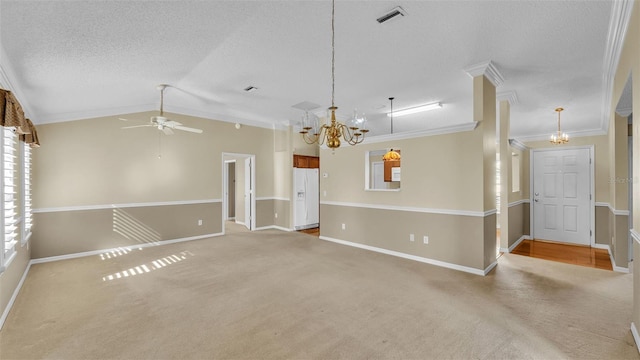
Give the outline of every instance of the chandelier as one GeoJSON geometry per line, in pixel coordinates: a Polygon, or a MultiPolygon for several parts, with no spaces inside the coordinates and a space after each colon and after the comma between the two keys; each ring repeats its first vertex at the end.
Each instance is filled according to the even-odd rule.
{"type": "Polygon", "coordinates": [[[308,113],[305,113],[302,123],[302,129],[300,133],[307,144],[312,144],[317,143],[322,146],[325,143],[330,148],[334,150],[341,145],[341,138],[350,145],[355,145],[360,143],[364,140],[365,134],[370,131],[366,127],[366,119],[363,114],[362,118],[358,118],[356,111],[350,125],[346,125],[337,121],[335,113],[337,109],[334,102],[335,92],[335,0],[332,0],[332,17],[331,21],[332,43],[332,57],[331,68],[332,84],[331,107],[327,108],[330,113],[330,124],[322,124],[320,127],[319,122],[310,118],[308,113]]]}
{"type": "Polygon", "coordinates": [[[555,110],[558,114],[558,125],[557,132],[551,135],[550,140],[551,143],[557,145],[564,144],[569,142],[569,139],[568,134],[561,132],[560,114],[564,109],[560,107],[555,109],[555,110]]]}

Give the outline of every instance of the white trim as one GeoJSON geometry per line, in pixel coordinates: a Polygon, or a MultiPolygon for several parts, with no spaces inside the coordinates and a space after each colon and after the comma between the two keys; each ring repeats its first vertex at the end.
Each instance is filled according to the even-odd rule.
{"type": "Polygon", "coordinates": [[[501,86],[504,82],[504,78],[493,62],[491,60],[483,62],[477,64],[471,65],[463,69],[471,78],[483,75],[496,87],[501,86]]]}
{"type": "Polygon", "coordinates": [[[40,258],[31,260],[30,263],[35,264],[44,263],[77,258],[103,254],[124,249],[129,250],[133,250],[146,247],[159,246],[176,243],[204,239],[225,235],[222,233],[213,233],[211,234],[207,234],[182,238],[167,240],[162,240],[151,243],[138,244],[107,249],[89,251],[85,252],[40,258]]]}
{"type": "Polygon", "coordinates": [[[635,241],[640,245],[640,234],[634,229],[630,229],[630,234],[635,241]]]}
{"type": "Polygon", "coordinates": [[[606,132],[609,126],[613,90],[616,72],[623,47],[626,34],[633,7],[635,1],[631,0],[612,1],[611,14],[603,64],[603,83],[604,93],[602,106],[601,123],[601,129],[606,132]]]}
{"type": "Polygon", "coordinates": [[[238,219],[234,219],[235,224],[246,226],[245,222],[237,220],[238,219]]]}
{"type": "Polygon", "coordinates": [[[221,203],[223,199],[207,199],[203,200],[196,200],[174,201],[157,202],[135,203],[112,204],[98,205],[75,206],[63,207],[45,208],[33,209],[32,213],[45,213],[54,212],[75,211],[98,210],[102,209],[123,208],[142,207],[161,206],[186,205],[212,203],[221,203]]]}
{"type": "Polygon", "coordinates": [[[531,240],[531,237],[527,235],[522,235],[516,242],[507,248],[500,248],[500,251],[504,253],[511,253],[522,241],[527,240],[531,240]]]}
{"type": "Polygon", "coordinates": [[[519,100],[516,91],[512,90],[507,90],[509,91],[500,92],[496,93],[496,97],[497,101],[506,101],[512,106],[518,104],[519,100]]]}
{"type": "MultiPolygon", "coordinates": [[[[443,127],[423,130],[402,132],[392,134],[388,134],[366,137],[362,144],[370,144],[391,141],[410,139],[422,137],[441,135],[461,132],[472,131],[478,126],[478,122],[471,122],[459,124],[443,127]]],[[[326,149],[326,144],[324,144],[322,149],[326,149]]]]}
{"type": "Polygon", "coordinates": [[[389,205],[356,203],[331,201],[321,201],[319,205],[325,205],[349,207],[354,207],[385,210],[402,211],[439,214],[465,216],[484,217],[498,213],[496,209],[485,211],[454,210],[413,207],[389,205]]]}
{"type": "Polygon", "coordinates": [[[530,201],[529,199],[521,199],[510,203],[508,203],[508,207],[511,207],[523,204],[527,204],[531,202],[530,201]]]}
{"type": "Polygon", "coordinates": [[[521,151],[524,151],[529,150],[529,147],[528,147],[523,143],[516,139],[509,139],[508,141],[510,146],[521,151]]]}
{"type": "Polygon", "coordinates": [[[1,330],[16,299],[21,289],[32,264],[32,261],[29,261],[21,278],[15,289],[0,318],[0,330],[1,330]]]}
{"type": "MultiPolygon", "coordinates": [[[[600,129],[589,129],[587,130],[583,130],[568,132],[570,139],[573,138],[581,137],[596,136],[607,135],[607,131],[600,129]]],[[[550,135],[548,132],[547,134],[527,135],[514,135],[514,138],[517,138],[521,142],[544,141],[548,141],[550,135]]],[[[549,141],[549,146],[554,146],[550,143],[549,141]]]]}
{"type": "Polygon", "coordinates": [[[614,215],[623,216],[629,216],[630,214],[629,210],[618,210],[613,208],[610,203],[602,202],[595,202],[595,206],[600,207],[607,207],[614,215]]]}
{"type": "Polygon", "coordinates": [[[632,322],[631,325],[631,330],[636,347],[639,352],[640,352],[640,335],[639,335],[636,327],[634,322],[632,322]]]}
{"type": "Polygon", "coordinates": [[[609,253],[609,245],[605,244],[597,244],[597,243],[593,245],[592,248],[599,249],[603,249],[608,251],[609,253]]]}
{"type": "MultiPolygon", "coordinates": [[[[257,199],[255,195],[256,193],[256,173],[257,163],[255,154],[247,154],[228,152],[222,152],[221,154],[222,162],[221,167],[222,185],[221,183],[222,190],[222,194],[226,194],[228,191],[227,187],[229,186],[225,180],[227,174],[225,162],[230,157],[244,160],[249,159],[250,163],[251,175],[249,181],[251,190],[250,194],[251,194],[250,200],[251,204],[250,215],[250,226],[247,228],[251,231],[255,230],[256,226],[257,210],[256,203],[257,199]]],[[[228,207],[226,196],[223,196],[222,203],[223,210],[221,215],[222,227],[222,232],[225,233],[225,213],[224,209],[228,207]]],[[[246,226],[245,222],[239,222],[235,220],[236,223],[246,226]]],[[[247,175],[245,172],[245,185],[247,175]]]]}
{"type": "Polygon", "coordinates": [[[270,226],[265,226],[254,229],[257,230],[267,230],[272,229],[279,230],[287,232],[291,232],[295,231],[294,229],[290,229],[283,227],[275,225],[268,225],[270,226]]]}
{"type": "Polygon", "coordinates": [[[352,242],[333,238],[324,236],[320,236],[319,239],[344,245],[389,255],[403,258],[433,265],[451,269],[483,276],[487,274],[496,266],[497,262],[493,263],[483,270],[450,263],[432,259],[417,256],[399,252],[352,242]]]}
{"type": "Polygon", "coordinates": [[[614,272],[627,273],[629,273],[630,272],[628,266],[627,268],[623,267],[620,267],[616,265],[615,260],[611,251],[611,247],[607,246],[607,250],[609,255],[612,266],[614,272]]]}
{"type": "Polygon", "coordinates": [[[288,198],[281,197],[277,197],[273,196],[275,197],[256,197],[255,199],[256,201],[273,200],[290,201],[290,199],[288,198]]]}

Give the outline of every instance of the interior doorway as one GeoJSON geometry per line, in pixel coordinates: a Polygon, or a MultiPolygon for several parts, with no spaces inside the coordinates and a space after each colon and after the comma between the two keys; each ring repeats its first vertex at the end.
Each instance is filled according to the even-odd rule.
{"type": "Polygon", "coordinates": [[[224,196],[226,201],[226,205],[224,208],[224,219],[227,221],[231,220],[235,220],[236,196],[235,192],[236,182],[235,178],[236,174],[235,168],[236,164],[236,160],[228,160],[224,162],[226,174],[224,178],[225,182],[224,187],[226,190],[224,196]]]}
{"type": "Polygon", "coordinates": [[[222,215],[223,233],[225,232],[225,223],[227,219],[231,220],[231,213],[233,213],[233,219],[235,223],[243,226],[250,231],[254,230],[256,226],[256,211],[255,188],[256,179],[255,172],[255,154],[222,153],[223,167],[222,175],[223,179],[222,215]]]}
{"type": "Polygon", "coordinates": [[[532,152],[533,163],[532,170],[532,192],[533,198],[531,215],[532,231],[532,236],[537,239],[591,246],[595,245],[593,228],[594,218],[594,199],[592,195],[594,186],[593,147],[574,147],[559,149],[539,149],[532,152]]]}

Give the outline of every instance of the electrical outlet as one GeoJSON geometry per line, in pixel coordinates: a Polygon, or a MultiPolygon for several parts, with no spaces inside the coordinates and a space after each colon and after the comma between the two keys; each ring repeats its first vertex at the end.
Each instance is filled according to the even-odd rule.
{"type": "Polygon", "coordinates": [[[423,242],[424,244],[428,244],[429,242],[429,237],[425,235],[423,238],[423,242]]]}
{"type": "Polygon", "coordinates": [[[410,234],[409,239],[411,242],[415,241],[415,239],[414,234],[410,234]]]}
{"type": "Polygon", "coordinates": [[[327,196],[327,192],[325,189],[323,192],[323,196],[326,197],[327,196]]]}
{"type": "Polygon", "coordinates": [[[198,222],[198,226],[201,226],[203,223],[202,219],[199,219],[198,222]]]}
{"type": "Polygon", "coordinates": [[[275,214],[275,218],[278,218],[278,214],[277,211],[275,214]]]}
{"type": "Polygon", "coordinates": [[[346,229],[346,225],[344,222],[342,225],[342,230],[345,230],[346,229]]]}

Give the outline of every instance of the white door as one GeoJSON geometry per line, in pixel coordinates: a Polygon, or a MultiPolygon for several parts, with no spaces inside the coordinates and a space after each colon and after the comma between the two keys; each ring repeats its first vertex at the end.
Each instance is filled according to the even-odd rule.
{"type": "Polygon", "coordinates": [[[534,238],[584,245],[591,245],[591,170],[590,149],[577,149],[539,150],[533,153],[533,208],[534,238]]]}
{"type": "Polygon", "coordinates": [[[373,168],[372,175],[372,184],[373,184],[372,188],[375,189],[386,189],[388,188],[387,183],[384,182],[384,163],[382,162],[373,162],[372,164],[373,168]]]}
{"type": "Polygon", "coordinates": [[[252,198],[253,194],[252,187],[252,168],[251,157],[244,159],[245,173],[244,189],[245,191],[244,195],[245,215],[244,222],[247,229],[252,230],[252,198]]]}

